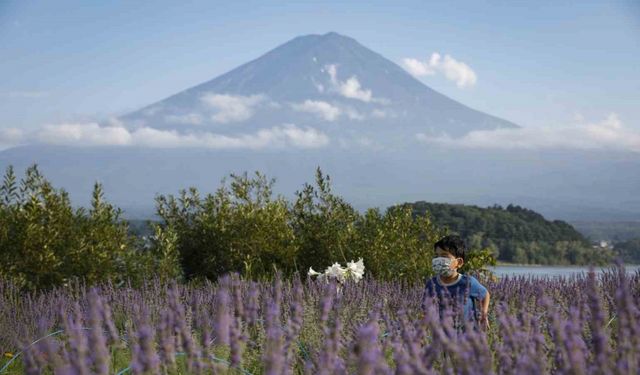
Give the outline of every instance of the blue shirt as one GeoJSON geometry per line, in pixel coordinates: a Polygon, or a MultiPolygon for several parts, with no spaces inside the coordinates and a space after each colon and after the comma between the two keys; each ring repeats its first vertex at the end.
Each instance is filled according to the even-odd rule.
{"type": "Polygon", "coordinates": [[[437,296],[440,302],[440,312],[444,307],[441,299],[443,296],[451,296],[458,305],[464,304],[464,316],[466,320],[473,319],[477,320],[480,309],[479,300],[481,300],[487,295],[487,290],[475,277],[461,274],[457,281],[447,286],[442,284],[438,277],[436,276],[426,281],[425,290],[423,296],[423,305],[426,296],[433,298],[437,296]]]}

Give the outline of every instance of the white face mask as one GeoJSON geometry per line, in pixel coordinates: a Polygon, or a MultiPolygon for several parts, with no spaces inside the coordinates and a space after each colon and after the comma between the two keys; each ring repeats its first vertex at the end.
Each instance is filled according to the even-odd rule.
{"type": "Polygon", "coordinates": [[[453,259],[446,257],[437,257],[432,259],[432,268],[435,273],[442,276],[448,277],[453,276],[455,270],[451,268],[452,262],[453,264],[453,259]]]}

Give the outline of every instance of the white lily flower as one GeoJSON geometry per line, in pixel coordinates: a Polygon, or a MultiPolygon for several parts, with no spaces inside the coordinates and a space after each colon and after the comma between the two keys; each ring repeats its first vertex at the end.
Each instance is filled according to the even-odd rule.
{"type": "Polygon", "coordinates": [[[364,263],[362,257],[356,262],[352,261],[347,263],[347,267],[345,269],[337,262],[326,268],[323,274],[314,270],[310,266],[308,273],[309,276],[317,276],[317,279],[323,279],[327,282],[329,278],[335,278],[339,284],[343,284],[348,279],[354,280],[357,283],[363,278],[365,271],[364,263]]]}
{"type": "Polygon", "coordinates": [[[322,275],[322,274],[312,269],[314,268],[310,267],[308,273],[309,276],[315,276],[322,275]]]}
{"type": "Polygon", "coordinates": [[[362,279],[365,269],[364,265],[363,260],[361,257],[357,262],[353,262],[353,261],[347,263],[347,270],[348,270],[351,277],[357,282],[362,279]]]}
{"type": "Polygon", "coordinates": [[[329,277],[333,277],[337,279],[340,283],[344,282],[344,281],[346,277],[346,269],[342,268],[339,263],[334,263],[332,266],[328,267],[325,271],[325,275],[329,277]]]}

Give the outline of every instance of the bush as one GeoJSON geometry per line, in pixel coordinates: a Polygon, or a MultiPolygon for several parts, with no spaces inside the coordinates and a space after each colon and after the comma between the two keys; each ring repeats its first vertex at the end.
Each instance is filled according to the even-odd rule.
{"type": "Polygon", "coordinates": [[[158,235],[166,235],[168,230],[174,231],[176,236],[175,244],[180,256],[180,262],[187,278],[202,277],[214,279],[227,272],[240,272],[249,277],[259,277],[273,273],[274,268],[280,270],[287,276],[295,271],[295,255],[294,234],[290,222],[288,202],[281,197],[272,198],[273,180],[267,180],[265,176],[257,172],[253,179],[245,175],[231,175],[231,182],[227,185],[224,179],[221,187],[214,193],[201,198],[197,189],[182,190],[179,197],[161,195],[156,198],[157,213],[163,221],[158,235]]]}
{"type": "MultiPolygon", "coordinates": [[[[236,272],[253,279],[272,278],[276,270],[286,277],[305,272],[311,267],[321,271],[335,262],[347,262],[362,257],[369,275],[383,280],[398,279],[416,280],[430,276],[434,242],[446,234],[435,226],[428,215],[416,217],[409,207],[392,207],[383,214],[376,208],[361,214],[343,199],[332,192],[329,177],[317,169],[315,185],[305,184],[293,203],[273,194],[274,181],[257,172],[251,177],[246,174],[229,176],[215,193],[201,197],[197,189],[180,190],[179,195],[156,196],[156,211],[162,221],[152,225],[153,233],[147,241],[129,234],[128,223],[120,218],[121,211],[105,201],[101,184],[95,183],[90,208],[72,208],[68,195],[63,189],[54,189],[34,165],[26,171],[26,177],[18,184],[12,168],[8,168],[0,193],[0,277],[6,277],[23,289],[39,289],[68,284],[71,279],[78,278],[90,285],[110,280],[120,284],[128,281],[137,286],[146,278],[154,277],[163,281],[200,278],[214,280],[225,273],[236,272]]],[[[484,254],[468,264],[470,268],[481,268],[494,258],[489,254],[484,254]]]]}
{"type": "MultiPolygon", "coordinates": [[[[357,240],[356,225],[360,216],[354,208],[341,198],[332,193],[329,176],[324,175],[318,167],[316,171],[316,185],[305,184],[301,191],[296,192],[297,198],[292,207],[291,213],[291,223],[295,237],[295,242],[297,249],[296,264],[304,272],[311,267],[322,270],[337,261],[345,262],[357,259],[358,255],[362,255],[356,249],[357,240]]],[[[367,257],[366,262],[371,261],[367,257]]]]}
{"type": "MultiPolygon", "coordinates": [[[[310,267],[321,271],[335,262],[346,262],[363,257],[368,272],[371,276],[386,280],[399,278],[412,280],[421,279],[431,274],[431,262],[434,243],[445,233],[436,227],[428,216],[415,217],[409,207],[394,207],[381,214],[378,209],[370,209],[363,216],[340,197],[332,193],[329,177],[317,168],[315,185],[305,184],[292,204],[280,196],[274,198],[272,192],[274,181],[257,172],[253,177],[233,175],[229,184],[224,180],[215,194],[209,194],[203,199],[195,188],[180,191],[178,198],[172,195],[156,197],[157,213],[162,220],[157,234],[165,237],[169,230],[175,235],[175,245],[186,277],[215,279],[228,272],[238,272],[250,278],[271,278],[275,269],[287,276],[299,272],[305,274],[310,267]]],[[[469,266],[481,268],[495,260],[491,254],[483,253],[469,266]]]]}
{"type": "Polygon", "coordinates": [[[0,276],[7,277],[22,288],[37,289],[67,284],[72,278],[80,278],[91,284],[111,279],[122,281],[133,276],[144,277],[135,265],[135,238],[128,235],[126,222],[120,220],[121,211],[105,202],[101,185],[95,184],[90,209],[81,208],[73,210],[68,195],[64,190],[54,188],[39,172],[37,166],[33,165],[26,170],[25,177],[18,185],[12,166],[7,169],[0,192],[0,276]]]}
{"type": "Polygon", "coordinates": [[[382,215],[378,209],[369,209],[358,222],[359,242],[358,247],[359,255],[365,259],[367,267],[375,277],[385,280],[399,279],[420,279],[431,274],[431,261],[433,257],[433,244],[444,235],[431,221],[428,216],[418,217],[413,217],[411,209],[407,207],[392,207],[382,215]]]}

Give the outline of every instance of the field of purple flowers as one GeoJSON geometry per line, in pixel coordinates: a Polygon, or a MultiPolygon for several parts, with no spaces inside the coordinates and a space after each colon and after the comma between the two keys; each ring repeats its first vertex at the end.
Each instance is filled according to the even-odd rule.
{"type": "Polygon", "coordinates": [[[0,374],[127,374],[217,374],[546,374],[637,374],[640,368],[640,273],[629,275],[619,268],[597,275],[593,274],[552,279],[508,278],[486,283],[492,295],[489,330],[485,331],[469,326],[458,328],[455,310],[446,309],[441,317],[435,301],[426,301],[426,312],[421,308],[423,287],[421,283],[383,282],[369,279],[341,286],[323,281],[306,280],[253,282],[231,275],[213,283],[187,284],[166,284],[151,282],[140,288],[116,287],[108,284],[91,290],[80,285],[25,295],[8,283],[0,283],[0,348],[4,356],[0,364],[0,374]]]}

